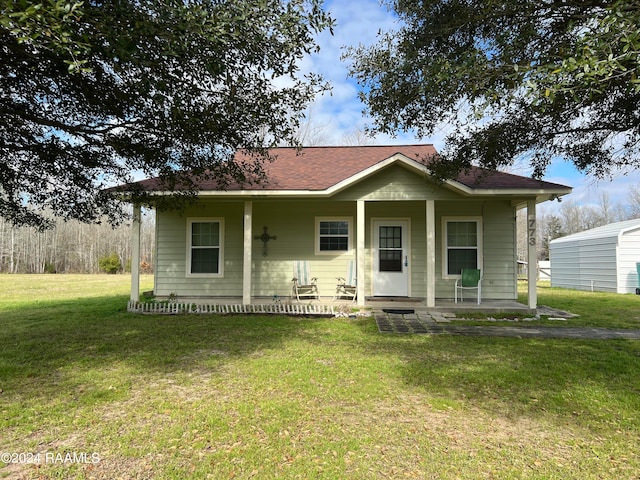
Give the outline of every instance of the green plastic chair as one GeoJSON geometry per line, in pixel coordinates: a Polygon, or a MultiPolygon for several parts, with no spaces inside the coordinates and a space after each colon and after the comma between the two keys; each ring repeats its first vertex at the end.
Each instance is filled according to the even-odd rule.
{"type": "Polygon", "coordinates": [[[463,302],[463,290],[477,290],[477,304],[479,305],[481,301],[481,291],[482,273],[480,269],[462,269],[460,278],[455,281],[455,303],[458,303],[458,291],[460,291],[460,301],[463,302]]]}

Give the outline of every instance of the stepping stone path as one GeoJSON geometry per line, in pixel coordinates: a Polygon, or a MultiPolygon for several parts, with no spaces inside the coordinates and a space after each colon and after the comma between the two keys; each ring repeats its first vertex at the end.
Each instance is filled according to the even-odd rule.
{"type": "Polygon", "coordinates": [[[432,312],[422,310],[418,311],[411,309],[383,309],[373,313],[380,333],[415,334],[444,334],[478,336],[492,336],[526,338],[561,338],[584,339],[640,339],[640,330],[618,330],[599,328],[580,327],[576,328],[568,327],[528,327],[490,326],[450,325],[451,320],[457,318],[454,313],[432,312]]]}

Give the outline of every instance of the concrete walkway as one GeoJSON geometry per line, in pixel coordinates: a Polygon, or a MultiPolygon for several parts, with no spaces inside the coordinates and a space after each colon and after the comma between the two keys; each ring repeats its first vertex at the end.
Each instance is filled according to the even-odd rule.
{"type": "Polygon", "coordinates": [[[520,338],[561,338],[584,339],[640,339],[640,330],[622,330],[584,327],[561,327],[491,326],[455,325],[449,324],[456,315],[424,310],[402,309],[385,309],[375,311],[374,316],[380,333],[446,334],[454,335],[511,337],[520,338]]]}

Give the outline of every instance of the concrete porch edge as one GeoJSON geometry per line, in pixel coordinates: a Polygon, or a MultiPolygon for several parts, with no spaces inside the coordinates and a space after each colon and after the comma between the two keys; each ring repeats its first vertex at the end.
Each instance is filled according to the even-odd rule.
{"type": "MultiPolygon", "coordinates": [[[[227,305],[229,309],[242,310],[239,306],[244,305],[260,306],[283,305],[299,306],[301,309],[306,306],[327,313],[333,310],[342,311],[348,309],[359,310],[379,310],[385,308],[399,308],[448,313],[513,313],[535,315],[537,310],[513,300],[484,300],[479,305],[474,301],[470,300],[456,303],[451,299],[436,299],[435,307],[426,307],[426,298],[416,297],[365,297],[365,306],[360,306],[349,300],[335,300],[331,297],[320,297],[320,299],[313,299],[298,301],[288,296],[276,296],[270,297],[251,297],[251,304],[243,304],[241,297],[198,297],[188,296],[172,298],[164,297],[154,297],[157,303],[187,304],[199,306],[216,305],[227,305]]],[[[217,309],[210,309],[213,313],[217,309]]]]}

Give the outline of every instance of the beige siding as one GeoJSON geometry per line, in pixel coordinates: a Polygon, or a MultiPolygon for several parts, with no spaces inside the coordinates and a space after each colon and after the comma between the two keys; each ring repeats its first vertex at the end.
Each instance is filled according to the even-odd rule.
{"type": "MultiPolygon", "coordinates": [[[[156,294],[164,296],[173,293],[180,296],[242,296],[243,238],[243,202],[216,203],[204,201],[201,207],[189,209],[183,214],[159,212],[157,221],[158,235],[158,248],[156,278],[156,294]],[[224,278],[191,278],[186,275],[186,222],[188,217],[221,217],[225,218],[224,278]]],[[[341,255],[315,255],[315,216],[353,216],[353,243],[355,247],[355,202],[296,201],[254,201],[253,214],[252,270],[253,274],[252,295],[261,297],[288,296],[290,292],[294,260],[309,260],[312,274],[318,277],[320,293],[324,296],[332,296],[335,290],[336,277],[346,275],[348,260],[355,259],[355,250],[341,255]],[[277,237],[268,241],[265,257],[263,241],[254,238],[263,234],[266,225],[268,235],[277,237]]]]}
{"type": "Polygon", "coordinates": [[[436,237],[436,298],[453,298],[455,280],[443,278],[443,232],[441,231],[442,217],[459,216],[479,216],[483,218],[483,277],[482,290],[483,298],[490,299],[517,299],[516,237],[515,210],[508,201],[476,201],[444,202],[436,202],[436,227],[439,231],[436,237]]]}
{"type": "Polygon", "coordinates": [[[364,180],[335,196],[338,200],[390,200],[397,201],[420,200],[442,200],[449,199],[454,200],[459,199],[458,195],[431,181],[399,165],[393,165],[364,180]]]}
{"type": "Polygon", "coordinates": [[[253,224],[254,236],[262,234],[264,225],[268,227],[268,234],[277,236],[276,240],[270,240],[267,245],[267,256],[264,256],[263,242],[259,240],[253,241],[253,296],[289,295],[291,287],[294,260],[309,260],[312,275],[318,278],[319,290],[322,296],[332,296],[335,291],[336,277],[346,275],[348,260],[355,260],[355,228],[356,206],[354,202],[337,202],[293,200],[289,201],[269,201],[253,202],[253,224]],[[316,217],[352,217],[352,251],[334,255],[315,255],[315,241],[316,217]]]}
{"type": "Polygon", "coordinates": [[[173,294],[180,296],[234,296],[242,294],[242,264],[243,256],[242,233],[243,204],[235,202],[214,204],[207,202],[200,206],[188,208],[183,214],[168,212],[158,212],[157,217],[158,240],[157,245],[157,264],[155,284],[155,294],[163,296],[173,294]],[[188,277],[186,273],[187,239],[186,226],[187,218],[197,218],[200,217],[221,217],[225,219],[224,251],[224,278],[188,277]]]}
{"type": "MultiPolygon", "coordinates": [[[[436,255],[435,275],[436,283],[435,298],[453,298],[454,281],[442,277],[442,242],[441,221],[443,216],[483,216],[483,256],[484,270],[483,297],[489,299],[517,299],[515,239],[515,212],[509,201],[468,199],[427,181],[402,167],[393,166],[337,195],[336,199],[306,200],[299,199],[283,200],[258,199],[253,201],[252,282],[252,296],[270,299],[275,295],[281,297],[290,295],[293,260],[309,260],[312,275],[318,277],[321,296],[330,297],[335,293],[336,277],[345,276],[348,260],[355,260],[356,200],[366,198],[365,217],[365,269],[358,273],[358,281],[365,283],[365,295],[372,295],[372,218],[409,219],[411,233],[410,296],[426,297],[427,256],[426,247],[426,200],[435,199],[436,255]],[[315,250],[316,234],[316,217],[352,217],[352,251],[334,255],[318,255],[315,250]],[[265,257],[263,241],[255,238],[261,236],[266,225],[268,235],[277,237],[268,242],[265,257]]],[[[157,245],[156,294],[163,296],[173,293],[179,296],[242,296],[244,202],[207,200],[181,214],[162,212],[157,213],[157,245]],[[222,217],[225,223],[224,248],[224,278],[194,278],[186,275],[187,217],[222,217]]]]}

